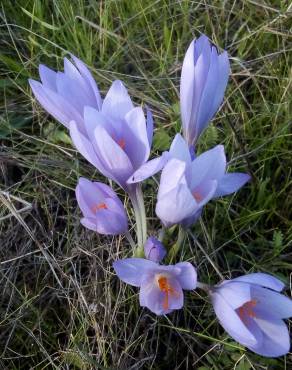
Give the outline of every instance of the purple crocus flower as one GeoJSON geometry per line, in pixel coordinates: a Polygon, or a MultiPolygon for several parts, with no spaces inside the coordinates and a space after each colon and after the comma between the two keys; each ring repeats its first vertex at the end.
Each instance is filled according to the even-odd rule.
{"type": "Polygon", "coordinates": [[[152,142],[153,130],[153,122],[151,112],[147,111],[147,121],[141,107],[134,107],[125,87],[122,82],[117,80],[113,83],[104,100],[100,111],[90,107],[85,107],[84,112],[84,134],[76,122],[72,121],[70,125],[70,131],[71,137],[76,147],[83,156],[92,164],[105,176],[115,181],[129,193],[132,186],[126,182],[138,168],[148,160],[149,155],[152,142]]]}
{"type": "Polygon", "coordinates": [[[74,120],[82,132],[83,130],[83,112],[85,106],[90,106],[100,111],[102,102],[98,88],[90,72],[84,63],[76,57],[71,55],[73,63],[64,57],[64,72],[56,72],[52,70],[44,65],[39,65],[39,73],[41,82],[30,79],[29,83],[36,98],[46,111],[48,112],[56,119],[68,128],[71,121],[74,120]]]}
{"type": "Polygon", "coordinates": [[[146,242],[144,246],[144,253],[147,259],[148,259],[154,262],[159,262],[164,258],[166,254],[166,250],[164,246],[157,238],[153,237],[149,237],[146,242]]]}
{"type": "Polygon", "coordinates": [[[292,300],[285,296],[279,293],[284,288],[284,284],[276,278],[270,275],[262,273],[254,273],[225,281],[211,289],[210,293],[215,312],[222,326],[234,339],[254,352],[263,356],[272,357],[276,357],[281,356],[289,352],[290,346],[289,332],[286,325],[283,320],[292,316],[292,300]]]}
{"type": "Polygon", "coordinates": [[[181,262],[174,265],[163,266],[150,260],[139,258],[128,258],[114,262],[113,266],[116,273],[122,281],[133,286],[140,287],[140,305],[146,307],[156,314],[159,315],[167,314],[176,309],[182,308],[184,299],[182,290],[192,290],[196,288],[197,282],[197,274],[193,265],[188,262],[181,262]]]}
{"type": "Polygon", "coordinates": [[[156,208],[156,214],[167,228],[174,224],[181,224],[186,227],[190,226],[200,216],[203,206],[210,200],[217,197],[227,195],[236,191],[246,183],[250,178],[249,174],[239,173],[226,173],[226,159],[223,145],[219,145],[203,153],[192,160],[188,145],[178,133],[175,138],[174,144],[175,150],[172,151],[176,156],[169,160],[162,172],[161,177],[156,208]]]}
{"type": "Polygon", "coordinates": [[[183,131],[184,136],[189,146],[194,145],[203,131],[207,126],[209,121],[213,118],[223,99],[228,79],[230,67],[226,50],[220,55],[217,49],[204,34],[196,40],[192,41],[186,53],[182,67],[180,87],[180,102],[183,131]]]}
{"type": "Polygon", "coordinates": [[[108,186],[102,183],[90,181],[84,178],[80,178],[76,190],[76,196],[78,204],[83,214],[83,218],[81,220],[82,225],[89,229],[105,235],[116,235],[124,233],[128,231],[128,222],[126,213],[122,203],[114,191],[108,186]]]}

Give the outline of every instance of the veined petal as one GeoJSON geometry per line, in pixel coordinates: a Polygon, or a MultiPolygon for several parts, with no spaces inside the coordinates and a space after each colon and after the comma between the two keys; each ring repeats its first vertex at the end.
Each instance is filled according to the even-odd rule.
{"type": "Polygon", "coordinates": [[[234,310],[226,301],[221,294],[215,291],[211,296],[215,312],[218,318],[220,323],[230,336],[240,343],[246,346],[251,346],[257,344],[257,340],[254,336],[243,323],[239,316],[234,310]]]}
{"type": "Polygon", "coordinates": [[[125,258],[127,259],[118,260],[113,263],[113,266],[116,273],[121,280],[126,283],[137,287],[141,286],[141,283],[146,273],[152,270],[150,269],[156,268],[158,264],[152,261],[140,258],[125,258]]]}
{"type": "Polygon", "coordinates": [[[250,180],[250,175],[243,173],[226,173],[219,181],[218,186],[216,191],[214,195],[214,197],[218,197],[223,196],[234,193],[235,192],[241,188],[244,184],[250,180]]]}
{"type": "Polygon", "coordinates": [[[248,283],[272,289],[276,291],[281,291],[284,289],[285,285],[282,281],[275,277],[271,275],[263,273],[253,273],[241,276],[240,276],[234,279],[232,279],[232,281],[236,281],[248,283]]]}
{"type": "Polygon", "coordinates": [[[243,305],[247,302],[252,300],[251,295],[250,289],[250,285],[245,283],[238,282],[234,282],[234,280],[230,280],[232,281],[227,281],[223,284],[218,286],[219,294],[224,297],[225,301],[235,310],[243,305]]]}
{"type": "Polygon", "coordinates": [[[179,267],[181,270],[181,272],[176,278],[179,282],[183,290],[192,290],[196,288],[197,284],[197,273],[195,268],[191,263],[187,262],[180,262],[175,265],[175,267],[179,267]]]}
{"type": "Polygon", "coordinates": [[[103,126],[106,130],[110,125],[107,118],[100,112],[97,110],[91,107],[87,106],[85,106],[84,111],[84,124],[88,138],[93,138],[95,129],[99,126],[103,126]]]}
{"type": "Polygon", "coordinates": [[[193,189],[197,187],[202,181],[211,180],[216,180],[219,182],[222,177],[224,176],[226,167],[226,159],[224,151],[224,146],[218,145],[212,149],[205,152],[195,158],[191,165],[191,174],[192,174],[190,183],[190,187],[193,189]]]}
{"type": "Polygon", "coordinates": [[[57,87],[56,86],[56,72],[46,66],[41,64],[40,66],[39,64],[39,73],[42,84],[48,88],[54,91],[56,91],[57,87]]]}
{"type": "Polygon", "coordinates": [[[227,52],[225,51],[219,55],[218,60],[218,69],[219,67],[218,76],[218,83],[215,91],[212,109],[211,108],[211,113],[212,117],[215,114],[223,100],[229,76],[230,70],[230,65],[227,52]]]}
{"type": "Polygon", "coordinates": [[[140,182],[154,175],[160,171],[165,165],[169,159],[169,154],[168,152],[164,152],[161,156],[151,160],[145,163],[139,168],[134,173],[127,181],[128,185],[129,184],[140,182]]]}
{"type": "Polygon", "coordinates": [[[79,59],[73,55],[71,53],[71,56],[74,62],[82,76],[87,80],[95,96],[96,101],[96,105],[99,111],[100,110],[101,110],[102,105],[102,101],[99,90],[96,84],[94,79],[91,74],[89,70],[83,62],[79,59]]]}
{"type": "Polygon", "coordinates": [[[128,112],[134,108],[133,104],[131,100],[125,87],[121,81],[118,80],[114,81],[105,98],[102,105],[102,113],[106,116],[108,115],[115,118],[123,119],[128,112]]]}
{"type": "Polygon", "coordinates": [[[94,215],[93,206],[97,204],[102,203],[104,199],[104,193],[99,190],[98,186],[97,186],[92,182],[85,178],[79,178],[78,183],[76,189],[76,196],[78,203],[79,206],[83,214],[87,217],[94,217],[94,215]]]}
{"type": "Polygon", "coordinates": [[[125,186],[128,178],[133,174],[134,170],[132,165],[127,155],[118,144],[114,141],[103,127],[99,127],[94,131],[95,137],[95,141],[96,145],[95,149],[102,164],[106,171],[111,174],[111,178],[117,182],[123,187],[125,186]]]}

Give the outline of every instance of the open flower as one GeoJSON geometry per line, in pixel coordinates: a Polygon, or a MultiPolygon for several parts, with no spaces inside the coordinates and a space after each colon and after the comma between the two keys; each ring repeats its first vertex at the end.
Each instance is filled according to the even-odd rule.
{"type": "Polygon", "coordinates": [[[173,154],[173,158],[169,160],[162,172],[161,177],[156,208],[156,214],[160,218],[164,225],[168,227],[174,224],[181,224],[186,227],[192,224],[200,215],[203,207],[207,202],[213,198],[230,194],[236,191],[246,183],[250,178],[249,174],[239,173],[226,173],[226,159],[223,145],[219,145],[203,153],[192,160],[190,152],[187,144],[178,133],[175,138],[173,154]]]}
{"type": "Polygon", "coordinates": [[[183,131],[184,136],[189,146],[194,145],[202,132],[207,126],[209,121],[211,120],[218,109],[223,99],[228,80],[230,67],[228,57],[226,51],[219,55],[216,46],[212,45],[206,36],[203,35],[196,40],[192,41],[186,53],[182,68],[180,86],[180,102],[183,131]]]}
{"type": "Polygon", "coordinates": [[[254,273],[225,281],[211,289],[210,293],[215,312],[223,328],[237,341],[251,350],[258,354],[269,357],[274,357],[281,356],[289,352],[290,346],[289,332],[283,319],[288,318],[292,316],[292,300],[278,292],[284,289],[284,285],[281,281],[270,275],[262,273],[254,273]]]}
{"type": "Polygon", "coordinates": [[[56,119],[68,128],[70,121],[74,120],[80,129],[83,131],[83,112],[86,105],[94,108],[100,111],[102,102],[98,88],[90,72],[84,63],[76,57],[72,55],[73,63],[64,57],[64,72],[56,72],[52,70],[44,65],[39,65],[39,73],[41,82],[30,79],[29,83],[36,98],[46,111],[48,112],[56,119]]]}
{"type": "Polygon", "coordinates": [[[113,190],[108,186],[99,182],[93,182],[84,178],[80,178],[76,190],[76,196],[78,204],[84,216],[81,220],[82,225],[89,229],[105,235],[115,235],[127,232],[128,228],[128,222],[126,213],[122,203],[113,190]]]}
{"type": "Polygon", "coordinates": [[[121,260],[115,261],[113,265],[116,273],[120,279],[126,283],[140,288],[140,305],[146,307],[156,314],[160,315],[169,313],[174,310],[182,308],[184,303],[183,290],[192,290],[196,288],[197,282],[197,274],[193,265],[188,262],[181,262],[174,265],[164,266],[149,260],[140,258],[128,258],[121,260]]]}
{"type": "Polygon", "coordinates": [[[166,250],[164,246],[157,238],[153,237],[149,237],[146,242],[144,246],[144,253],[147,259],[148,259],[155,262],[159,262],[164,258],[166,254],[166,250]]]}
{"type": "Polygon", "coordinates": [[[153,133],[153,121],[150,111],[147,112],[147,125],[143,111],[141,107],[134,107],[125,87],[122,82],[117,80],[113,82],[102,104],[100,111],[87,106],[84,111],[84,134],[76,122],[72,121],[70,125],[70,131],[71,137],[76,147],[83,156],[92,164],[105,176],[115,181],[128,192],[131,185],[126,184],[129,177],[143,164],[147,161],[149,156],[153,133]]]}

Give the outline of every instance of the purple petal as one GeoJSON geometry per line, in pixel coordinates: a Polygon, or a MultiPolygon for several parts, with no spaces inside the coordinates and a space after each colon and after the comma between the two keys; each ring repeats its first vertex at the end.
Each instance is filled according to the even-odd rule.
{"type": "Polygon", "coordinates": [[[229,76],[230,70],[230,65],[227,52],[225,51],[219,55],[218,60],[218,69],[219,67],[218,76],[218,82],[217,87],[215,91],[212,109],[211,108],[212,116],[215,114],[223,100],[229,76]]]}
{"type": "Polygon", "coordinates": [[[245,275],[236,278],[231,281],[237,281],[244,282],[252,284],[254,284],[269,288],[277,291],[281,291],[285,288],[285,284],[277,278],[271,275],[263,273],[253,273],[245,275]]]}
{"type": "Polygon", "coordinates": [[[224,196],[235,192],[241,188],[244,184],[250,180],[250,175],[242,173],[226,173],[220,180],[215,194],[214,197],[224,196]]]}
{"type": "Polygon", "coordinates": [[[148,259],[154,262],[159,262],[164,258],[166,254],[166,250],[162,243],[157,239],[154,237],[149,237],[146,242],[144,246],[144,253],[147,259],[148,259]]]}
{"type": "Polygon", "coordinates": [[[175,267],[181,268],[181,272],[176,278],[179,282],[183,290],[192,290],[196,288],[197,284],[197,274],[196,270],[192,264],[188,262],[180,262],[175,265],[175,267]]]}
{"type": "Polygon", "coordinates": [[[160,182],[158,193],[158,199],[177,187],[180,183],[182,183],[186,185],[185,173],[186,167],[186,163],[176,159],[171,159],[165,166],[162,172],[160,182]]]}
{"type": "Polygon", "coordinates": [[[119,278],[124,282],[131,285],[140,287],[143,279],[148,272],[157,267],[156,263],[149,260],[144,259],[140,258],[126,258],[126,259],[115,261],[113,264],[114,269],[119,278]]]}
{"type": "Polygon", "coordinates": [[[215,193],[217,188],[217,184],[218,184],[216,180],[208,180],[203,182],[198,186],[194,189],[192,189],[192,194],[198,206],[198,207],[202,208],[208,201],[212,199],[215,193]]]}
{"type": "Polygon", "coordinates": [[[85,80],[86,79],[89,84],[90,85],[95,97],[96,101],[96,106],[98,110],[101,110],[102,102],[98,88],[90,72],[84,63],[79,59],[73,55],[71,53],[71,56],[75,64],[79,70],[79,71],[85,80]]]}
{"type": "Polygon", "coordinates": [[[191,165],[191,171],[192,175],[190,188],[194,189],[197,186],[203,181],[210,180],[216,180],[219,182],[222,177],[224,176],[226,167],[226,159],[224,150],[224,146],[218,145],[212,149],[205,152],[195,158],[191,165]]]}
{"type": "Polygon", "coordinates": [[[167,162],[169,158],[169,153],[167,152],[163,152],[161,156],[151,160],[145,163],[137,170],[134,173],[127,181],[128,185],[129,184],[140,182],[154,175],[158,172],[164,167],[167,162]]]}
{"type": "Polygon", "coordinates": [[[234,282],[234,280],[230,280],[232,281],[226,281],[220,284],[217,289],[219,290],[220,295],[224,297],[225,301],[235,310],[243,305],[247,302],[251,301],[250,285],[245,283],[238,282],[234,282]]]}
{"type": "Polygon", "coordinates": [[[108,120],[102,113],[91,107],[87,106],[84,109],[84,124],[88,138],[91,140],[94,136],[94,132],[97,127],[101,126],[105,128],[109,126],[110,124],[108,120]]]}
{"type": "Polygon", "coordinates": [[[112,83],[112,85],[107,94],[103,102],[102,109],[102,113],[106,116],[108,115],[115,118],[123,119],[128,112],[134,108],[134,107],[126,89],[122,82],[117,80],[112,83]]]}
{"type": "Polygon", "coordinates": [[[288,353],[290,349],[290,339],[288,330],[286,324],[281,320],[269,320],[269,321],[256,318],[254,320],[256,324],[262,332],[262,340],[260,345],[252,345],[248,346],[249,349],[260,355],[267,357],[277,357],[282,356],[288,353]]]}
{"type": "Polygon", "coordinates": [[[48,88],[54,91],[56,91],[57,88],[56,83],[56,72],[46,66],[41,64],[40,66],[39,64],[39,73],[42,84],[48,88]]]}
{"type": "Polygon", "coordinates": [[[288,318],[292,317],[292,300],[284,295],[266,288],[261,287],[256,285],[251,285],[251,296],[257,303],[255,307],[255,311],[261,318],[265,319],[265,316],[272,317],[276,319],[281,319],[288,318]]]}
{"type": "Polygon", "coordinates": [[[93,206],[97,204],[102,203],[104,200],[104,193],[100,191],[99,187],[94,183],[84,178],[79,178],[79,180],[75,191],[76,193],[76,197],[80,208],[83,214],[87,217],[94,217],[94,213],[92,209],[93,206]]]}
{"type": "Polygon", "coordinates": [[[149,145],[150,149],[152,145],[153,135],[153,131],[154,125],[152,112],[146,107],[147,116],[146,121],[147,119],[147,134],[149,145]]]}
{"type": "Polygon", "coordinates": [[[257,344],[257,340],[254,336],[243,323],[238,315],[230,305],[226,301],[220,294],[215,291],[211,296],[214,309],[220,323],[230,336],[240,343],[244,345],[249,346],[257,344]]]}

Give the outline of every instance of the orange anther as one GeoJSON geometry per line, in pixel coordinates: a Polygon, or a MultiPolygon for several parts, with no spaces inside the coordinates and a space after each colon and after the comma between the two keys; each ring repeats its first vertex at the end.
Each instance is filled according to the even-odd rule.
{"type": "Polygon", "coordinates": [[[169,308],[169,294],[172,295],[177,296],[179,295],[173,288],[169,283],[167,278],[164,276],[162,276],[158,278],[158,284],[159,288],[165,295],[163,303],[163,306],[164,310],[168,310],[169,308]]]}
{"type": "Polygon", "coordinates": [[[252,318],[256,317],[256,315],[254,311],[254,307],[256,306],[257,302],[256,300],[252,300],[245,303],[240,307],[238,309],[238,314],[241,320],[244,321],[245,321],[246,317],[250,317],[252,318]]]}
{"type": "Polygon", "coordinates": [[[108,208],[106,204],[104,203],[101,203],[97,204],[91,207],[91,209],[94,213],[101,209],[106,209],[108,208]]]}

